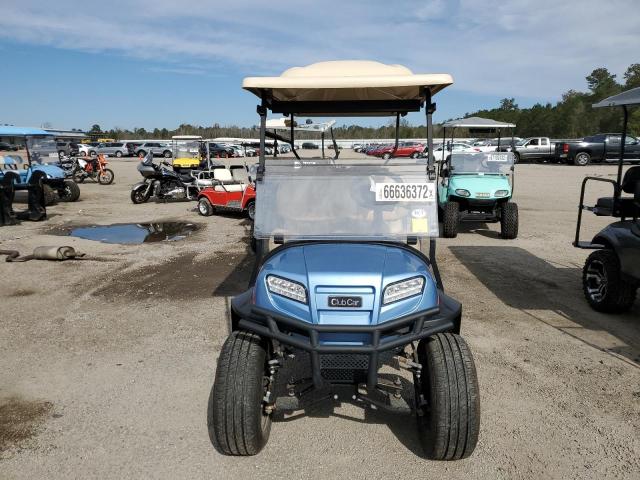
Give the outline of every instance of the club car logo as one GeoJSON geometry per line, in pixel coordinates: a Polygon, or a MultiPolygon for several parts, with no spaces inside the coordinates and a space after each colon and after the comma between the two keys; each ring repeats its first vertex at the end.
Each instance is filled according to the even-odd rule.
{"type": "Polygon", "coordinates": [[[418,209],[413,209],[411,213],[413,219],[414,218],[423,218],[427,217],[427,212],[426,210],[421,208],[416,208],[418,209]]]}
{"type": "Polygon", "coordinates": [[[328,296],[328,306],[332,308],[360,308],[362,305],[362,297],[344,296],[328,296]]]}

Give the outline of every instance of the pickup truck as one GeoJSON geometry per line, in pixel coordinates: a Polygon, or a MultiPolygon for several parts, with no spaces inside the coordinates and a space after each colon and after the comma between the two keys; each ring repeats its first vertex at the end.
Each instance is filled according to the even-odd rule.
{"type": "Polygon", "coordinates": [[[555,143],[547,137],[531,137],[520,140],[516,143],[513,148],[509,145],[505,144],[500,146],[500,151],[512,151],[514,154],[514,163],[532,161],[541,162],[547,160],[551,161],[557,159],[555,143]]]}
{"type": "MultiPolygon", "coordinates": [[[[617,133],[606,133],[585,137],[580,141],[571,143],[569,142],[560,142],[556,144],[556,153],[559,159],[578,166],[585,166],[592,162],[615,162],[619,160],[621,141],[621,134],[617,133]]],[[[625,160],[632,161],[640,161],[640,141],[635,137],[627,135],[625,143],[625,160]]]]}

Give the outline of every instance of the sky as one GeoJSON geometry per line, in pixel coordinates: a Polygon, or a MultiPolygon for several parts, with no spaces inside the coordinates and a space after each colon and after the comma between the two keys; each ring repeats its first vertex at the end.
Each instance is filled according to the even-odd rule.
{"type": "MultiPolygon", "coordinates": [[[[456,83],[436,96],[435,122],[457,117],[476,109],[496,107],[501,98],[514,97],[520,106],[557,101],[569,89],[586,90],[585,77],[596,67],[606,67],[620,79],[629,64],[640,62],[640,10],[638,0],[517,0],[509,1],[483,0],[353,0],[280,0],[272,3],[261,0],[113,0],[108,2],[80,0],[1,0],[0,5],[0,124],[89,129],[95,122],[103,128],[174,128],[183,123],[251,126],[257,124],[256,98],[240,88],[244,76],[278,75],[288,68],[321,61],[365,59],[405,65],[415,73],[450,73],[456,83]]],[[[410,123],[424,123],[423,115],[411,114],[410,123]]],[[[380,121],[357,119],[361,125],[377,125],[380,121]]]]}

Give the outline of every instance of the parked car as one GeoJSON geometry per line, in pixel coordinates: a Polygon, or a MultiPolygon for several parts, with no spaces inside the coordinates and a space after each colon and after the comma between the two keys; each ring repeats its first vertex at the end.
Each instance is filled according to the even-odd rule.
{"type": "Polygon", "coordinates": [[[171,158],[172,154],[171,148],[167,143],[161,142],[145,142],[138,147],[135,151],[135,155],[141,158],[145,157],[148,151],[153,151],[154,158],[160,156],[167,158],[171,158]]]}
{"type": "Polygon", "coordinates": [[[101,155],[114,156],[119,158],[130,154],[125,142],[110,142],[108,143],[101,143],[96,147],[92,148],[90,151],[90,155],[93,156],[103,154],[101,155]]]}
{"type": "Polygon", "coordinates": [[[302,149],[319,149],[319,147],[316,143],[312,142],[303,142],[301,146],[302,149]]]}
{"type": "Polygon", "coordinates": [[[237,156],[236,152],[233,147],[223,144],[219,143],[209,142],[209,152],[211,157],[219,157],[224,158],[233,157],[237,156]]]}
{"type": "MultiPolygon", "coordinates": [[[[334,147],[333,143],[329,143],[327,147],[329,149],[333,150],[334,148],[334,147]]],[[[338,150],[342,150],[340,149],[344,148],[340,145],[338,145],[338,150]]]]}
{"type": "Polygon", "coordinates": [[[376,150],[374,155],[386,159],[393,157],[405,157],[418,158],[423,152],[425,147],[422,143],[416,142],[399,142],[397,150],[394,145],[387,146],[381,149],[376,150]]]}
{"type": "Polygon", "coordinates": [[[18,146],[10,144],[11,143],[5,142],[0,142],[0,151],[16,151],[18,150],[18,146]]]}
{"type": "Polygon", "coordinates": [[[142,142],[126,142],[126,147],[128,152],[128,156],[134,156],[136,155],[136,151],[142,144],[142,142]]]}
{"type": "MultiPolygon", "coordinates": [[[[566,161],[566,163],[581,166],[585,166],[592,162],[615,162],[619,159],[621,143],[621,134],[617,133],[604,133],[586,137],[582,140],[574,143],[568,142],[557,142],[555,148],[555,153],[560,160],[566,161]]],[[[626,135],[624,161],[640,161],[640,142],[638,138],[626,135]]]]}
{"type": "Polygon", "coordinates": [[[501,146],[499,151],[512,151],[514,154],[514,162],[516,163],[528,161],[538,161],[553,160],[557,158],[555,143],[551,141],[548,137],[532,137],[530,138],[526,138],[520,141],[513,146],[501,146]]]}
{"type": "Polygon", "coordinates": [[[56,141],[56,145],[59,157],[66,156],[73,156],[78,154],[78,144],[74,142],[66,141],[56,141]]]}
{"type": "Polygon", "coordinates": [[[365,145],[361,144],[353,144],[351,148],[352,148],[352,150],[359,153],[360,151],[361,153],[365,145]]]}

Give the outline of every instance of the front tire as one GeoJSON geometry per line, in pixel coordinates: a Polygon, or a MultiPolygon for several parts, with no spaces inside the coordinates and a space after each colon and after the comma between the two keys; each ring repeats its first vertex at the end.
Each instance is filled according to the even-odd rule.
{"type": "Polygon", "coordinates": [[[114,179],[114,174],[112,170],[110,169],[104,169],[104,171],[98,173],[98,183],[104,185],[108,185],[112,183],[114,179]]]}
{"type": "Polygon", "coordinates": [[[453,238],[457,237],[457,233],[459,221],[460,212],[459,211],[459,206],[457,202],[448,202],[444,204],[443,213],[443,237],[448,238],[453,238]]]}
{"type": "Polygon", "coordinates": [[[150,196],[150,189],[148,190],[146,185],[142,185],[132,190],[130,195],[132,203],[136,204],[140,204],[145,203],[149,200],[150,196]]]}
{"type": "Polygon", "coordinates": [[[391,158],[391,154],[389,153],[384,153],[382,157],[385,160],[387,160],[391,158]]]}
{"type": "Polygon", "coordinates": [[[586,166],[590,163],[591,159],[591,155],[586,152],[580,152],[575,155],[574,160],[574,165],[579,166],[586,166]]]}
{"type": "Polygon", "coordinates": [[[210,201],[205,197],[201,197],[198,202],[198,213],[203,216],[209,216],[213,215],[214,211],[213,207],[210,201]]]}
{"type": "Polygon", "coordinates": [[[80,196],[80,189],[76,182],[72,180],[64,180],[64,187],[58,191],[58,196],[60,201],[67,202],[74,202],[78,200],[80,196]]]}
{"type": "Polygon", "coordinates": [[[518,207],[516,203],[508,202],[502,205],[501,218],[500,216],[501,230],[501,235],[503,239],[513,239],[517,238],[519,224],[518,207]]]}
{"type": "Polygon", "coordinates": [[[116,151],[115,155],[117,158],[121,158],[123,155],[121,151],[116,151]]]}
{"type": "Polygon", "coordinates": [[[468,457],[472,454],[477,444],[480,427],[480,393],[474,361],[471,352],[463,338],[458,335],[450,333],[441,333],[420,341],[418,348],[418,357],[422,366],[421,391],[416,392],[422,396],[427,405],[419,406],[419,414],[417,418],[419,437],[426,456],[435,460],[456,460],[468,457]]]}
{"type": "Polygon", "coordinates": [[[583,270],[583,290],[585,297],[592,308],[597,311],[608,313],[619,313],[629,310],[634,303],[638,286],[621,278],[620,263],[618,258],[613,250],[597,250],[590,254],[585,263],[583,270]]]}
{"type": "Polygon", "coordinates": [[[227,338],[219,356],[214,383],[210,397],[208,408],[208,426],[210,436],[217,450],[226,455],[254,455],[260,452],[268,440],[271,427],[271,416],[265,412],[263,400],[268,383],[267,364],[269,357],[266,344],[258,335],[245,331],[235,331],[227,338]]]}
{"type": "Polygon", "coordinates": [[[246,210],[247,215],[251,221],[254,221],[255,217],[255,202],[256,201],[252,200],[247,203],[246,210]]]}

